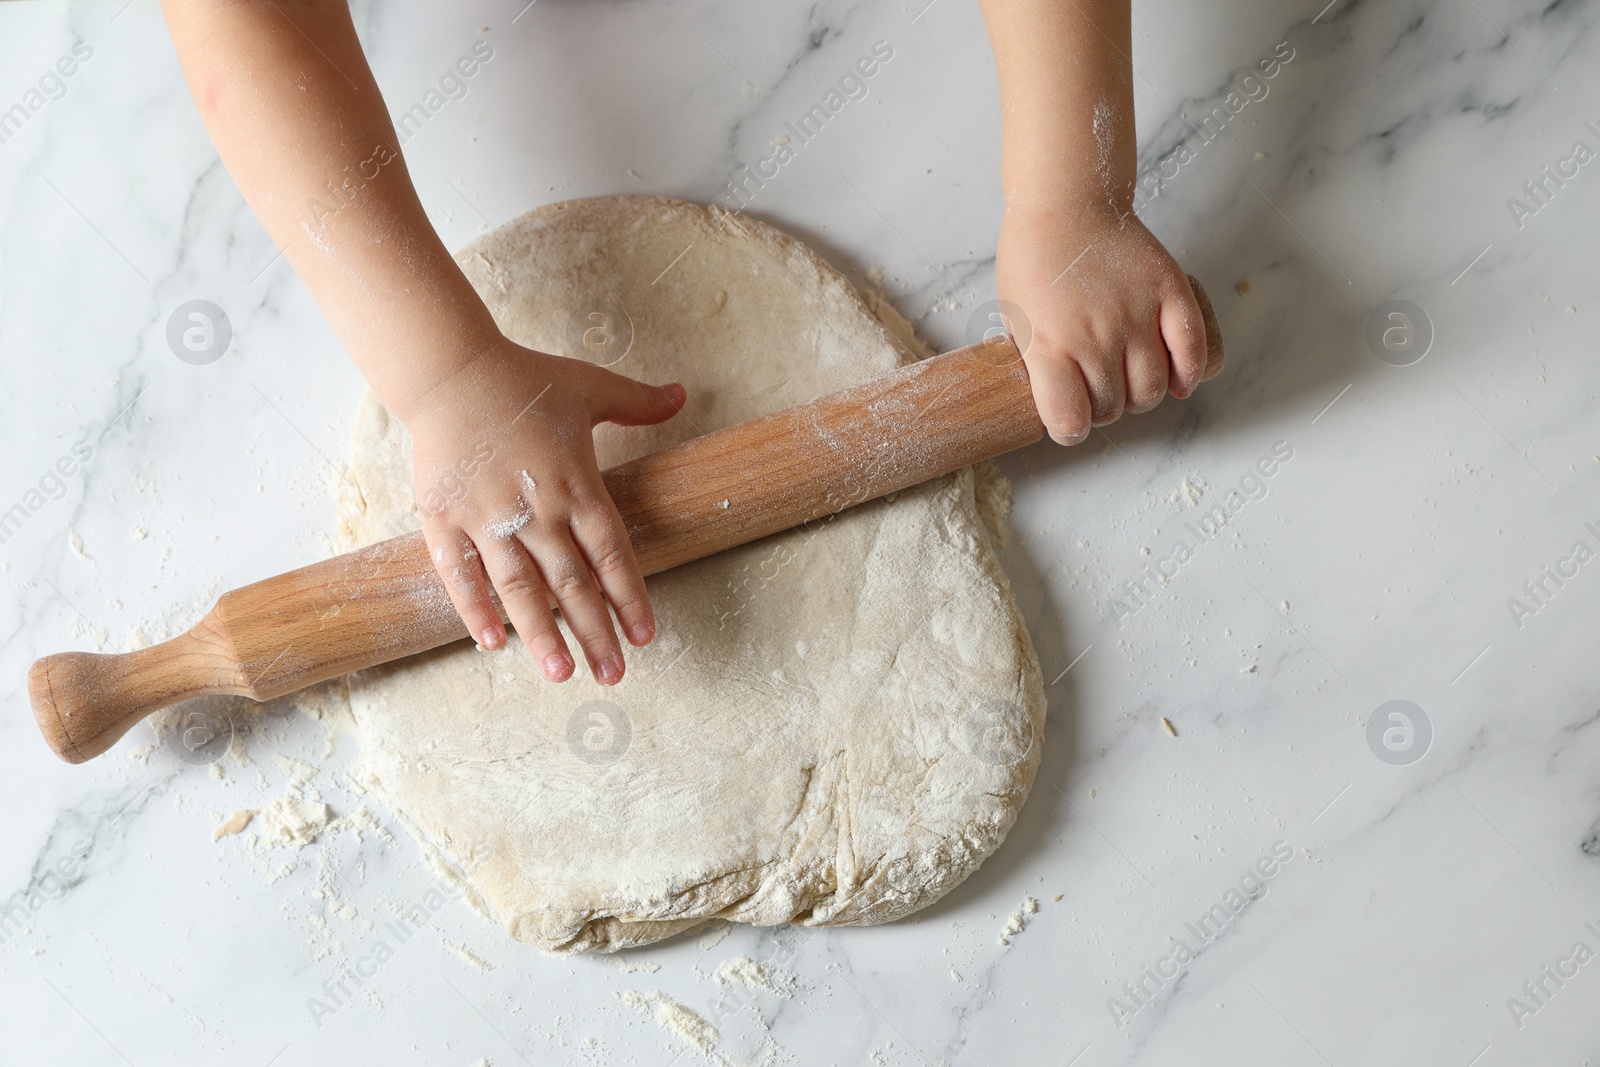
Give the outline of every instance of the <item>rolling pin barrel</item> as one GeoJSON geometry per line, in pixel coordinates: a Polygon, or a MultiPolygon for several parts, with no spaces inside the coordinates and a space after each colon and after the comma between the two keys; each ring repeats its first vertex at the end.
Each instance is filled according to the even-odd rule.
{"type": "MultiPolygon", "coordinates": [[[[1011,338],[1003,336],[910,365],[839,392],[696,438],[605,471],[605,483],[629,531],[642,570],[647,576],[777,533],[1031,443],[1045,432],[1033,404],[1027,370],[1011,338]]],[[[30,695],[41,731],[53,750],[67,762],[80,763],[104,752],[149,713],[193,697],[230,693],[265,701],[361,668],[409,656],[468,637],[418,531],[228,592],[191,631],[153,647],[125,654],[66,653],[41,658],[29,670],[30,695]]],[[[1207,378],[1222,367],[1220,334],[1205,292],[1191,279],[1201,304],[1209,348],[1207,378]]]]}

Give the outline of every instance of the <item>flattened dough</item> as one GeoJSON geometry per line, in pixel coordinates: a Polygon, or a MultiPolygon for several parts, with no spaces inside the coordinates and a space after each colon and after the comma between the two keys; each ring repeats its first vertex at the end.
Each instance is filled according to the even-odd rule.
{"type": "MultiPolygon", "coordinates": [[[[626,680],[609,691],[580,676],[560,686],[544,683],[517,641],[492,654],[465,643],[352,676],[349,689],[368,781],[475,891],[480,901],[516,938],[550,952],[610,951],[658,940],[715,918],[758,924],[844,925],[889,922],[930,904],[963,880],[1002,842],[1026,797],[1038,763],[1045,705],[1037,661],[975,499],[973,468],[850,512],[650,579],[660,637],[630,655],[626,680]]],[[[885,326],[846,280],[798,241],[758,222],[714,209],[656,197],[613,197],[554,204],[521,217],[464,249],[457,257],[507,335],[529,347],[597,360],[647,382],[683,381],[691,397],[683,415],[660,427],[598,429],[601,467],[852,384],[923,356],[891,310],[885,326]]],[[[353,473],[361,492],[341,509],[351,537],[363,544],[415,527],[406,432],[369,396],[359,416],[353,473]]]]}

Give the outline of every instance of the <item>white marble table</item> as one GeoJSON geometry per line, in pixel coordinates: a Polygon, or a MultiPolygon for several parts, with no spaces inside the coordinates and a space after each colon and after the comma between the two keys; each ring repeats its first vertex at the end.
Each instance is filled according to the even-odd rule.
{"type": "MultiPolygon", "coordinates": [[[[1142,157],[1162,187],[1141,213],[1216,296],[1231,355],[1229,371],[1193,401],[1120,424],[1072,452],[1042,445],[1008,458],[1019,536],[1007,559],[1051,686],[1044,764],[1019,826],[980,873],[913,923],[831,932],[738,929],[713,948],[687,938],[617,960],[542,958],[435,890],[410,838],[380,807],[383,835],[337,833],[298,853],[210,839],[222,815],[284,789],[277,752],[319,763],[319,789],[339,813],[364,804],[339,775],[354,742],[326,751],[316,723],[285,713],[250,740],[251,765],[187,766],[140,728],[101,761],[68,768],[38,742],[22,680],[33,657],[187,627],[221,590],[323,556],[333,522],[328,471],[344,457],[360,380],[218,163],[191,106],[153,1],[0,5],[0,109],[19,102],[0,146],[0,511],[14,515],[0,546],[3,728],[0,898],[15,918],[0,941],[0,1061],[9,1064],[692,1064],[704,1058],[623,1003],[622,990],[661,990],[719,1025],[726,1063],[866,1064],[1505,1065],[1592,1062],[1600,1037],[1600,685],[1596,685],[1600,528],[1593,282],[1600,227],[1600,165],[1579,162],[1600,147],[1600,18],[1590,5],[1523,0],[1140,2],[1136,22],[1142,157]],[[224,307],[234,330],[228,354],[206,367],[181,363],[165,340],[169,315],[192,298],[224,307]],[[733,998],[709,974],[733,954],[787,962],[799,992],[733,998]],[[1411,349],[1368,345],[1369,322],[1392,301],[1410,302],[1411,349]],[[996,942],[1007,915],[1029,894],[1042,904],[1008,948],[996,942]],[[1417,708],[1388,735],[1368,722],[1393,699],[1417,708]],[[370,976],[337,997],[324,989],[360,965],[370,976]],[[1270,82],[1244,77],[1276,54],[1270,82]]],[[[358,4],[358,19],[395,112],[422,101],[459,55],[486,39],[495,56],[405,143],[428,208],[450,245],[549,200],[633,190],[712,200],[877,40],[895,51],[869,89],[762,189],[750,211],[804,236],[855,277],[881,267],[884,289],[936,345],[960,344],[971,308],[991,296],[998,211],[996,92],[987,42],[970,0],[856,4],[476,2],[358,4]]]]}

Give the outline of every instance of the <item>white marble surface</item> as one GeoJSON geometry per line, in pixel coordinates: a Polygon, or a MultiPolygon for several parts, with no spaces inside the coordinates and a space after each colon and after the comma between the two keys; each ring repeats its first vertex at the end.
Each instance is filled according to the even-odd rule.
{"type": "MultiPolygon", "coordinates": [[[[1138,5],[1136,54],[1142,157],[1156,168],[1189,137],[1186,160],[1143,216],[1217,296],[1231,366],[1197,398],[1121,424],[1071,453],[1043,445],[1010,457],[1019,539],[1007,559],[1051,686],[1045,759],[1031,800],[1006,846],[969,882],[913,923],[831,932],[738,929],[712,949],[686,939],[629,956],[660,970],[624,972],[613,959],[549,960],[511,941],[456,900],[435,902],[410,837],[333,836],[299,853],[210,840],[221,815],[284,789],[276,752],[315,759],[335,811],[357,807],[315,724],[286,712],[249,743],[254,766],[186,767],[141,727],[105,758],[78,768],[56,763],[35,734],[22,679],[32,658],[68,648],[120,650],[131,631],[186,628],[221,590],[321,557],[332,521],[326,470],[344,456],[360,381],[221,168],[191,107],[153,1],[0,5],[0,107],[9,107],[79,40],[94,54],[0,148],[0,510],[24,502],[27,521],[3,543],[0,900],[36,905],[0,945],[0,1062],[91,1064],[690,1064],[704,1058],[622,1003],[619,990],[661,990],[720,1023],[727,1063],[1496,1065],[1591,1062],[1600,1048],[1600,962],[1586,962],[1518,1020],[1507,1002],[1583,943],[1600,951],[1600,726],[1594,656],[1600,564],[1583,566],[1518,626],[1507,603],[1581,541],[1600,548],[1594,352],[1600,164],[1584,165],[1519,226],[1506,202],[1581,139],[1600,150],[1600,14],[1572,0],[1360,0],[1138,5]],[[224,306],[236,331],[230,354],[210,367],[180,363],[164,342],[167,315],[194,297],[224,306]],[[1379,362],[1363,338],[1373,309],[1394,298],[1421,305],[1437,333],[1425,360],[1402,368],[1379,362]],[[398,907],[426,920],[334,1015],[313,1022],[307,1000],[371,951],[398,907]],[[1415,702],[1434,728],[1422,759],[1395,767],[1368,748],[1367,719],[1392,698],[1415,702]],[[800,991],[730,1000],[708,974],[736,953],[787,961],[800,991]],[[1205,946],[1189,928],[1280,841],[1293,859],[1205,946]],[[1212,541],[1184,532],[1281,441],[1293,454],[1212,541]],[[1294,56],[1210,144],[1191,128],[1282,43],[1294,56]],[[1117,591],[1187,535],[1194,556],[1124,619],[1117,591]],[[1168,955],[1177,937],[1202,950],[1141,1002],[1123,989],[1168,955]],[[51,466],[82,440],[94,451],[52,500],[51,466]],[[1025,894],[1043,903],[1009,948],[996,935],[1025,894]]],[[[881,265],[887,291],[935,344],[960,344],[970,308],[991,295],[999,205],[995,79],[980,20],[969,0],[877,4],[586,3],[359,4],[359,20],[393,109],[404,109],[482,36],[496,57],[405,146],[428,207],[450,245],[549,199],[638,190],[708,200],[878,39],[896,56],[851,107],[763,191],[755,212],[807,238],[855,276],[881,265]]]]}

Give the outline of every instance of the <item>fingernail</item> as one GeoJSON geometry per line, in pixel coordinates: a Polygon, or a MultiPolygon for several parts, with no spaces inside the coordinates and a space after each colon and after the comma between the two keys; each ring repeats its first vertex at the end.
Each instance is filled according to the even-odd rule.
{"type": "Polygon", "coordinates": [[[629,628],[628,635],[631,642],[636,646],[642,646],[648,643],[652,635],[652,627],[642,622],[635,624],[629,628]]]}
{"type": "Polygon", "coordinates": [[[675,405],[681,406],[686,401],[686,389],[680,384],[676,383],[672,383],[662,387],[662,390],[675,405]]]}
{"type": "Polygon", "coordinates": [[[570,658],[566,653],[551,653],[544,661],[542,668],[547,677],[553,680],[561,680],[573,664],[570,658]]]}
{"type": "Polygon", "coordinates": [[[1059,444],[1068,446],[1078,444],[1087,438],[1088,430],[1083,432],[1074,434],[1052,434],[1052,439],[1059,444]]]}
{"type": "Polygon", "coordinates": [[[622,668],[620,663],[616,658],[609,657],[603,659],[596,669],[596,679],[600,684],[610,686],[620,680],[622,673],[622,668]]]}
{"type": "Polygon", "coordinates": [[[491,625],[483,629],[479,637],[479,645],[486,650],[495,650],[503,645],[505,637],[504,628],[498,625],[491,625]]]}

